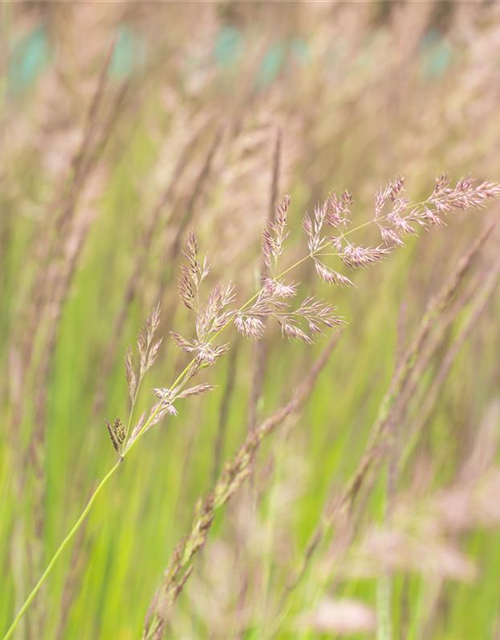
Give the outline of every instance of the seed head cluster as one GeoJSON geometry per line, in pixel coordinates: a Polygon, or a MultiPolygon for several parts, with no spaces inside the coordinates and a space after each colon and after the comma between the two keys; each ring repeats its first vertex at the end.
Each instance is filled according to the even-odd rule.
{"type": "MultiPolygon", "coordinates": [[[[191,360],[171,387],[153,389],[157,400],[146,415],[141,416],[129,435],[129,427],[116,422],[108,428],[113,445],[118,453],[125,452],[137,436],[167,416],[177,416],[176,401],[213,390],[213,386],[205,383],[189,386],[188,382],[203,370],[213,365],[230,348],[230,344],[217,341],[220,333],[231,325],[243,336],[252,340],[262,340],[270,319],[276,322],[284,337],[311,345],[318,333],[342,327],[346,322],[329,303],[312,296],[294,304],[300,289],[299,283],[285,279],[285,275],[305,260],[312,260],[317,274],[322,282],[340,287],[353,286],[352,272],[370,267],[382,261],[397,248],[403,246],[406,236],[418,234],[418,229],[443,226],[445,215],[455,211],[482,208],[491,200],[500,198],[500,184],[492,182],[477,182],[470,178],[461,179],[453,186],[447,177],[436,178],[435,188],[425,201],[414,203],[405,195],[405,180],[400,176],[376,192],[372,219],[353,227],[351,210],[355,200],[347,190],[341,194],[331,193],[324,202],[316,206],[312,215],[304,215],[303,226],[307,239],[308,252],[302,260],[280,272],[288,235],[288,216],[292,200],[287,195],[276,207],[275,214],[264,230],[262,238],[262,258],[267,269],[262,275],[259,289],[249,301],[235,308],[236,290],[232,283],[218,283],[206,292],[205,286],[212,267],[207,257],[200,259],[198,243],[193,231],[189,231],[184,254],[187,262],[182,266],[178,292],[185,306],[194,316],[193,336],[186,337],[172,331],[171,336],[180,350],[191,356],[191,360]],[[351,235],[370,224],[378,230],[381,241],[373,246],[356,244],[351,235]]],[[[138,338],[139,366],[135,367],[132,352],[128,351],[125,360],[126,374],[132,406],[135,402],[143,377],[156,359],[161,342],[155,338],[160,319],[160,308],[156,307],[138,338]]]]}

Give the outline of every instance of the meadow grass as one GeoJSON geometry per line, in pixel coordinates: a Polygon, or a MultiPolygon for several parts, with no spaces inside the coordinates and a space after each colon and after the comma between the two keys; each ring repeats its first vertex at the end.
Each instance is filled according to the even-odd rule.
{"type": "MultiPolygon", "coordinates": [[[[480,183],[498,178],[497,131],[490,51],[499,25],[495,7],[484,7],[475,15],[460,7],[445,20],[410,6],[376,18],[369,7],[346,8],[336,4],[329,9],[298,6],[286,18],[279,8],[242,7],[238,20],[201,5],[193,39],[192,9],[175,6],[124,15],[122,7],[47,10],[58,47],[50,64],[24,93],[13,94],[3,75],[1,199],[1,337],[3,427],[0,434],[1,562],[0,625],[4,633],[73,524],[86,515],[16,630],[19,638],[124,639],[139,637],[288,638],[363,637],[374,632],[377,613],[379,638],[482,640],[498,634],[498,516],[494,505],[498,378],[498,308],[495,209],[445,218],[449,228],[407,240],[405,248],[388,254],[335,247],[321,253],[343,254],[346,264],[337,269],[338,254],[315,262],[314,207],[328,201],[329,190],[352,190],[356,246],[391,247],[372,221],[377,189],[404,172],[414,202],[429,197],[433,177],[448,169],[455,185],[463,175],[477,175],[480,183]],[[132,423],[155,402],[151,389],[158,389],[158,414],[175,403],[165,392],[192,356],[179,353],[170,330],[192,340],[191,313],[180,305],[177,286],[189,229],[195,229],[201,255],[208,251],[214,267],[208,284],[232,280],[237,286],[238,324],[224,330],[232,349],[196,383],[216,386],[208,394],[179,400],[174,414],[148,432],[123,465],[117,462],[104,425],[107,418],[120,455],[124,455],[116,415],[131,433],[123,355],[159,298],[163,309],[156,333],[165,339],[138,396],[132,423]],[[284,309],[254,306],[261,276],[268,276],[280,229],[264,237],[264,263],[260,249],[262,232],[286,207],[290,234],[283,245],[287,286],[295,280],[299,299],[312,295],[332,301],[337,309],[322,317],[335,324],[339,315],[349,323],[332,343],[319,336],[313,346],[282,339],[274,317],[284,309]],[[134,39],[148,33],[149,57],[127,77],[118,77],[127,36],[110,37],[124,21],[133,26],[134,39]],[[247,49],[237,68],[206,60],[203,47],[220,46],[216,25],[227,47],[239,40],[224,28],[234,19],[247,49]],[[267,87],[275,41],[291,42],[284,69],[267,87]],[[177,58],[157,32],[175,17],[177,58]],[[87,512],[81,510],[111,468],[111,479],[87,512]],[[269,12],[274,37],[259,32],[259,11],[269,12]],[[455,505],[460,522],[435,511],[442,505],[455,505]],[[328,280],[342,285],[341,276],[354,280],[357,288],[330,288],[328,280]],[[351,267],[383,259],[364,272],[351,267]],[[250,344],[236,330],[245,333],[262,339],[250,344]],[[274,212],[286,192],[292,200],[274,212]],[[312,221],[301,228],[304,211],[312,221]],[[343,45],[329,51],[328,40],[343,45]]],[[[17,43],[45,18],[35,10],[11,12],[8,38],[17,43]]],[[[309,342],[302,319],[318,320],[309,309],[281,325],[286,336],[309,342]]],[[[460,206],[497,188],[461,185],[446,196],[460,206]]],[[[326,215],[343,215],[351,200],[340,195],[326,215]]]]}

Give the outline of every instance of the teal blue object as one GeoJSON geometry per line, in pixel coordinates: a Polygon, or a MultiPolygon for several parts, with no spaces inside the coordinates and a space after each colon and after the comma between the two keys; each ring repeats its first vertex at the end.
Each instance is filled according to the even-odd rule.
{"type": "Polygon", "coordinates": [[[23,92],[36,82],[35,81],[49,62],[49,46],[47,33],[44,25],[38,25],[29,34],[25,36],[15,44],[11,53],[8,72],[8,92],[14,94],[18,94],[23,92]]]}
{"type": "Polygon", "coordinates": [[[281,70],[282,70],[286,52],[286,48],[283,43],[278,42],[272,45],[265,54],[257,74],[257,78],[256,82],[258,88],[263,89],[268,88],[277,78],[281,70]]]}
{"type": "Polygon", "coordinates": [[[294,38],[291,43],[291,51],[294,56],[300,63],[304,64],[309,62],[311,58],[308,45],[306,41],[302,38],[294,38]]]}
{"type": "Polygon", "coordinates": [[[232,26],[223,26],[217,35],[214,45],[214,53],[216,64],[220,67],[228,67],[233,65],[238,59],[243,49],[243,39],[242,35],[238,29],[232,26]]]}
{"type": "Polygon", "coordinates": [[[424,51],[422,65],[422,69],[424,76],[434,78],[442,77],[446,72],[451,62],[453,55],[453,51],[451,46],[442,40],[439,34],[436,30],[431,30],[424,38],[421,46],[424,51]]]}
{"type": "Polygon", "coordinates": [[[425,34],[422,39],[420,44],[420,48],[425,51],[430,49],[435,46],[439,43],[441,39],[441,35],[439,31],[434,28],[430,28],[425,34]]]}
{"type": "Polygon", "coordinates": [[[110,76],[118,81],[122,81],[128,78],[143,65],[146,59],[146,49],[144,41],[138,37],[132,28],[126,24],[119,27],[115,48],[110,65],[110,76]]]}

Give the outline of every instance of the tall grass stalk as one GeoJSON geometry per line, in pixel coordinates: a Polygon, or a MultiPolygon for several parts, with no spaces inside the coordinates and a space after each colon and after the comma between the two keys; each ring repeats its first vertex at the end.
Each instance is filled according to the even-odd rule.
{"type": "MultiPolygon", "coordinates": [[[[418,369],[420,378],[429,364],[430,359],[443,344],[445,328],[449,326],[463,308],[465,300],[454,306],[449,315],[445,315],[453,298],[471,269],[484,245],[496,226],[496,221],[490,221],[464,254],[459,262],[446,279],[438,293],[430,300],[422,318],[381,403],[376,420],[370,430],[369,442],[360,461],[346,486],[334,500],[332,505],[325,505],[320,519],[309,539],[301,562],[280,599],[279,612],[273,627],[278,628],[288,608],[288,599],[310,570],[314,560],[329,532],[334,530],[337,536],[342,536],[354,517],[353,509],[354,503],[370,477],[374,478],[373,467],[383,462],[392,445],[392,436],[388,427],[395,421],[403,419],[400,402],[404,402],[406,410],[412,395],[407,395],[408,386],[413,382],[412,374],[418,369]]],[[[475,292],[471,316],[457,340],[461,345],[464,332],[469,332],[492,293],[498,278],[498,265],[495,265],[490,275],[475,292]]],[[[379,633],[390,633],[390,626],[386,622],[390,619],[391,597],[391,578],[386,574],[377,584],[377,606],[382,624],[379,633]]],[[[325,591],[326,575],[316,591],[316,601],[325,591]]],[[[342,544],[347,545],[350,539],[348,535],[342,544]]],[[[449,364],[446,357],[443,363],[449,364]]],[[[430,396],[435,398],[432,390],[430,396]]]]}
{"type": "MultiPolygon", "coordinates": [[[[29,594],[4,636],[2,640],[7,640],[12,637],[13,632],[28,609],[48,577],[60,556],[83,524],[95,501],[108,482],[116,472],[126,457],[151,425],[153,424],[161,409],[160,403],[156,410],[152,413],[130,445],[120,458],[99,483],[84,509],[67,535],[57,549],[37,582],[29,594]]],[[[181,388],[187,383],[189,370],[195,360],[193,358],[178,376],[172,385],[172,388],[181,388]]],[[[286,275],[310,257],[310,253],[285,270],[279,277],[286,275]]],[[[257,293],[240,307],[240,311],[244,310],[258,297],[257,293]]],[[[211,343],[229,325],[228,321],[210,340],[211,343]]]]}
{"type": "MultiPolygon", "coordinates": [[[[81,527],[98,496],[129,453],[149,428],[169,414],[176,415],[175,401],[194,395],[198,395],[212,389],[211,385],[204,384],[185,389],[187,383],[203,369],[213,365],[230,345],[215,345],[214,341],[233,323],[240,333],[249,338],[262,339],[266,321],[272,319],[279,323],[284,336],[312,345],[314,335],[326,328],[334,329],[345,324],[330,305],[309,296],[294,310],[286,300],[297,295],[297,285],[283,282],[285,276],[307,260],[312,260],[319,277],[327,283],[343,286],[352,284],[348,278],[323,262],[324,257],[335,257],[349,269],[365,268],[381,261],[397,247],[403,244],[403,237],[416,232],[415,226],[429,227],[442,224],[442,216],[452,211],[483,207],[491,199],[500,198],[500,185],[489,182],[476,183],[471,179],[462,179],[453,187],[444,176],[437,181],[433,192],[426,201],[414,204],[404,196],[404,180],[399,178],[377,193],[374,218],[356,227],[351,226],[352,194],[331,194],[323,204],[317,206],[312,217],[306,215],[303,224],[308,240],[308,251],[304,257],[279,273],[277,268],[288,233],[287,218],[290,201],[288,197],[278,205],[274,219],[269,222],[263,234],[263,259],[270,275],[263,278],[260,289],[237,310],[226,311],[235,298],[232,285],[216,285],[203,307],[199,290],[210,270],[207,260],[199,261],[196,238],[192,232],[188,234],[185,265],[179,282],[179,293],[184,304],[196,317],[196,339],[188,340],[177,334],[172,334],[179,348],[193,357],[169,387],[154,390],[158,400],[153,406],[147,418],[141,418],[130,433],[132,416],[142,379],[156,359],[161,341],[154,341],[160,320],[158,306],[152,314],[138,340],[139,366],[136,371],[131,352],[126,355],[126,370],[131,402],[130,421],[125,425],[117,418],[113,424],[107,423],[110,437],[119,459],[100,482],[72,528],[58,548],[3,637],[8,640],[46,580],[59,557],[81,527]],[[376,225],[383,243],[376,247],[355,246],[347,237],[370,224],[376,225]]],[[[320,357],[307,379],[289,403],[248,436],[232,462],[228,464],[214,490],[201,505],[190,534],[178,547],[167,570],[164,584],[159,590],[146,627],[146,638],[160,638],[165,624],[165,612],[176,599],[192,569],[191,560],[204,543],[217,509],[224,505],[247,477],[251,463],[263,439],[270,435],[285,418],[296,411],[308,393],[324,363],[320,357]]],[[[355,497],[367,472],[378,455],[381,437],[385,434],[390,408],[412,370],[421,347],[431,329],[432,323],[449,301],[472,259],[490,232],[490,227],[461,261],[453,279],[431,306],[395,380],[382,405],[378,420],[373,430],[371,444],[342,500],[345,509],[355,497]]],[[[222,135],[219,129],[197,180],[201,184],[208,174],[222,135]]],[[[195,189],[188,212],[193,208],[199,190],[195,189]]]]}
{"type": "Polygon", "coordinates": [[[147,616],[142,640],[160,640],[164,634],[168,612],[177,599],[193,570],[193,559],[205,543],[217,510],[224,506],[241,487],[251,472],[254,459],[263,441],[271,435],[291,416],[299,410],[311,393],[318,377],[326,365],[339,339],[339,334],[333,337],[314,363],[288,402],[277,410],[256,428],[250,431],[234,457],[226,463],[223,471],[213,489],[197,505],[190,531],[176,547],[164,575],[162,584],[156,593],[147,616]]]}

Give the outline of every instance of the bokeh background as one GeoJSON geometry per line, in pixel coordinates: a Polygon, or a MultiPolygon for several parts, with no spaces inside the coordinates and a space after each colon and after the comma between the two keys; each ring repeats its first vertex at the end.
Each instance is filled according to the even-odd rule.
{"type": "MultiPolygon", "coordinates": [[[[122,358],[156,301],[161,300],[164,345],[139,401],[144,408],[151,402],[150,387],[167,386],[184,362],[167,332],[190,333],[189,315],[179,302],[176,285],[187,229],[195,228],[202,253],[209,252],[215,278],[235,281],[241,301],[254,292],[260,268],[260,237],[275,195],[291,194],[289,262],[306,250],[300,219],[332,190],[353,192],[356,223],[371,219],[376,189],[404,174],[408,192],[416,202],[432,191],[435,175],[500,179],[500,12],[496,2],[116,2],[5,2],[0,4],[0,406],[0,627],[5,629],[94,487],[115,460],[103,420],[126,415],[128,399],[122,358]]],[[[379,472],[357,513],[352,543],[338,555],[334,529],[328,531],[312,564],[293,592],[286,591],[325,510],[356,468],[400,354],[413,335],[428,302],[496,210],[451,217],[446,228],[424,234],[374,268],[356,275],[356,289],[340,290],[321,285],[307,266],[296,275],[306,292],[330,299],[349,323],[305,407],[262,447],[251,482],[218,516],[192,576],[170,618],[168,637],[228,639],[374,637],[381,577],[391,575],[393,638],[411,640],[487,640],[500,638],[499,474],[495,466],[500,425],[499,296],[493,285],[475,317],[474,294],[498,269],[498,235],[489,240],[431,359],[421,371],[399,422],[403,435],[393,496],[398,516],[386,522],[386,474],[379,472]]],[[[247,434],[253,410],[259,421],[291,396],[327,339],[319,338],[314,347],[288,342],[270,326],[259,402],[250,403],[256,347],[230,332],[231,351],[207,376],[218,387],[211,395],[185,401],[178,416],[150,431],[100,497],[70,551],[64,554],[16,636],[36,640],[127,640],[139,637],[148,607],[173,549],[190,524],[196,500],[210,488],[222,465],[247,434]]],[[[368,229],[359,240],[373,241],[368,229]]]]}

